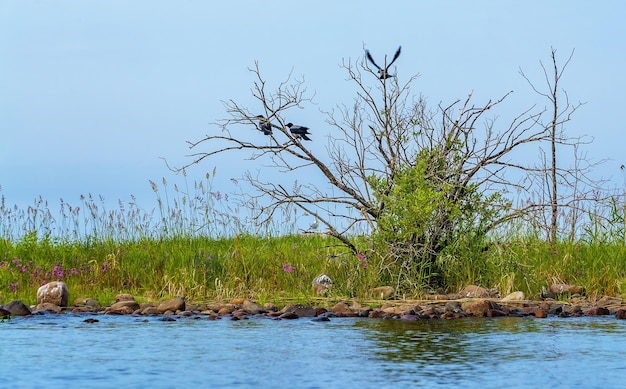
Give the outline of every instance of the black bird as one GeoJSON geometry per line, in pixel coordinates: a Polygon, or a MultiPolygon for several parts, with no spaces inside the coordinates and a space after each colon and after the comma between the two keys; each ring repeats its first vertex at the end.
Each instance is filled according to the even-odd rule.
{"type": "Polygon", "coordinates": [[[259,119],[258,129],[265,135],[270,135],[272,134],[272,130],[271,125],[268,119],[267,119],[262,115],[258,115],[254,117],[256,118],[254,119],[259,119]]]}
{"type": "Polygon", "coordinates": [[[371,55],[369,51],[370,50],[366,50],[366,56],[373,66],[377,68],[380,75],[379,79],[385,79],[395,76],[390,74],[389,75],[388,71],[392,64],[396,61],[399,56],[401,52],[401,46],[399,46],[393,57],[392,61],[387,65],[385,69],[383,69],[376,64],[371,55]]]}
{"type": "Polygon", "coordinates": [[[306,135],[311,133],[308,132],[309,128],[307,127],[302,126],[291,124],[293,123],[288,123],[286,126],[289,128],[291,133],[297,138],[301,138],[305,140],[312,140],[306,135]]]}

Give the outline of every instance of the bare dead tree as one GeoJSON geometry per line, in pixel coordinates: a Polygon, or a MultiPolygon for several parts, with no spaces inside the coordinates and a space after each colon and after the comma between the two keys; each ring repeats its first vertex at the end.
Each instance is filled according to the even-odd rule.
{"type": "MultiPolygon", "coordinates": [[[[248,150],[247,159],[264,163],[263,172],[244,172],[244,178],[254,190],[248,197],[264,205],[256,216],[257,223],[268,223],[279,210],[296,208],[314,216],[329,234],[357,253],[350,233],[356,226],[365,226],[375,233],[385,225],[392,239],[401,240],[398,250],[388,255],[403,269],[410,269],[413,263],[433,264],[440,252],[472,228],[479,237],[506,221],[526,216],[538,209],[555,205],[557,190],[552,186],[549,204],[532,202],[518,208],[498,195],[514,191],[528,192],[545,173],[545,166],[535,166],[524,155],[547,142],[553,144],[578,144],[577,140],[566,138],[557,131],[580,105],[559,108],[557,101],[557,85],[564,69],[557,67],[553,51],[555,74],[550,93],[538,93],[553,100],[553,110],[528,108],[502,125],[495,112],[512,92],[477,105],[471,93],[464,99],[429,110],[424,97],[412,95],[411,88],[418,74],[401,83],[397,76],[382,77],[362,59],[358,62],[344,61],[342,66],[356,89],[356,96],[352,105],[341,104],[324,113],[329,128],[327,154],[315,153],[301,137],[292,133],[287,125],[293,110],[309,107],[313,102],[302,79],[292,80],[291,74],[273,90],[267,85],[257,62],[251,72],[255,78],[252,94],[257,103],[253,108],[240,105],[235,99],[224,102],[229,118],[216,123],[221,130],[189,144],[193,152],[191,162],[179,170],[224,153],[248,150]],[[318,187],[305,178],[315,174],[324,179],[325,187],[318,187]],[[543,118],[549,111],[554,114],[549,124],[543,124],[543,118]],[[281,174],[281,180],[267,174],[270,169],[281,174]],[[428,209],[418,218],[414,217],[421,209],[428,209]],[[409,205],[405,198],[415,196],[409,205]],[[419,191],[429,194],[419,198],[419,191]]],[[[572,171],[558,169],[553,147],[551,177],[570,177],[572,171]]]]}
{"type": "Polygon", "coordinates": [[[520,73],[531,87],[534,92],[543,97],[549,102],[549,107],[545,111],[549,119],[545,121],[541,118],[537,124],[549,133],[549,150],[548,154],[541,148],[541,164],[533,171],[539,185],[533,188],[543,194],[539,195],[534,205],[537,209],[540,215],[544,215],[543,211],[548,204],[549,214],[549,219],[544,223],[549,241],[554,247],[559,237],[559,231],[563,230],[570,239],[575,238],[578,221],[584,207],[589,201],[599,201],[597,193],[605,181],[591,179],[589,173],[604,160],[593,162],[582,152],[581,147],[590,143],[589,139],[582,137],[576,137],[568,136],[564,130],[565,125],[572,120],[573,115],[585,103],[579,102],[575,104],[571,103],[567,91],[561,89],[560,83],[566,69],[573,57],[574,49],[562,65],[559,65],[557,59],[557,49],[551,48],[551,64],[549,68],[540,61],[545,83],[544,89],[539,87],[520,69],[520,73]],[[559,214],[569,216],[569,223],[560,221],[559,214]],[[562,159],[569,159],[574,161],[571,166],[567,166],[562,163],[562,159]],[[571,153],[567,158],[562,158],[561,154],[567,152],[568,148],[571,153]]]}

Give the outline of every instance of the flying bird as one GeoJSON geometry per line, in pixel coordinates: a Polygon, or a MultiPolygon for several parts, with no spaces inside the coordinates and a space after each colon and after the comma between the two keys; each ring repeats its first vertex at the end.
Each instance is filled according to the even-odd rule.
{"type": "Polygon", "coordinates": [[[384,79],[382,80],[395,76],[388,73],[389,69],[399,56],[401,52],[401,46],[399,46],[393,57],[392,61],[387,65],[385,69],[383,69],[375,63],[375,62],[369,51],[370,50],[366,50],[366,56],[373,66],[377,68],[380,75],[379,79],[384,79]]]}
{"type": "Polygon", "coordinates": [[[309,128],[307,127],[302,126],[298,125],[295,125],[289,122],[286,126],[289,128],[291,133],[297,138],[302,138],[302,139],[310,141],[311,139],[306,135],[311,133],[308,132],[309,128]]]}
{"type": "Polygon", "coordinates": [[[262,115],[258,115],[253,118],[258,119],[259,119],[258,128],[265,135],[270,135],[272,134],[272,130],[271,125],[268,119],[267,119],[262,115]]]}

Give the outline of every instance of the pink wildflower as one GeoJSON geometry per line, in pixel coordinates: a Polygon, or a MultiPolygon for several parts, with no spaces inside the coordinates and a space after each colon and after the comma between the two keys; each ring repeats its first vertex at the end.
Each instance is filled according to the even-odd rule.
{"type": "Polygon", "coordinates": [[[295,267],[294,267],[288,263],[283,263],[282,266],[283,271],[286,273],[290,273],[294,271],[295,269],[295,267]]]}

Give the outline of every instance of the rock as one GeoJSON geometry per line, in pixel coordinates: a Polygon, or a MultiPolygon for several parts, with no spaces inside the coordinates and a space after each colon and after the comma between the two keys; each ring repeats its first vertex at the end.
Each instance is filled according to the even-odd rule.
{"type": "Polygon", "coordinates": [[[454,312],[458,312],[462,310],[462,305],[460,301],[449,301],[445,303],[445,311],[454,312]]]}
{"type": "Polygon", "coordinates": [[[139,309],[140,309],[140,305],[135,300],[131,301],[127,300],[125,301],[121,301],[114,303],[110,306],[106,308],[105,313],[113,313],[126,314],[130,314],[139,309]]]}
{"type": "Polygon", "coordinates": [[[516,317],[523,317],[528,316],[528,313],[519,308],[510,308],[508,314],[509,316],[516,317]]]}
{"type": "Polygon", "coordinates": [[[314,307],[310,306],[298,305],[289,305],[284,308],[283,312],[290,312],[294,313],[299,317],[316,317],[318,314],[318,310],[314,307]]]}
{"type": "Polygon", "coordinates": [[[421,320],[420,319],[420,317],[418,315],[410,314],[400,315],[400,320],[405,321],[412,322],[421,320]]]}
{"type": "Polygon", "coordinates": [[[371,311],[370,311],[368,315],[368,318],[383,318],[386,314],[385,312],[381,310],[376,309],[371,311]]]}
{"type": "Polygon", "coordinates": [[[4,307],[2,308],[10,313],[11,315],[16,316],[25,316],[33,314],[29,307],[25,305],[22,301],[18,300],[14,300],[2,306],[4,307]]]}
{"type": "Polygon", "coordinates": [[[221,306],[217,311],[218,315],[221,316],[225,316],[230,314],[236,310],[236,307],[232,305],[223,305],[225,306],[221,306]]]}
{"type": "Polygon", "coordinates": [[[565,284],[554,284],[549,286],[549,292],[555,294],[555,295],[568,294],[582,294],[586,293],[584,287],[565,284]]]}
{"type": "Polygon", "coordinates": [[[489,300],[481,299],[477,299],[479,300],[464,302],[461,306],[463,311],[472,316],[480,316],[478,317],[486,316],[488,311],[492,309],[500,309],[499,305],[489,300]]]}
{"type": "Polygon", "coordinates": [[[265,309],[258,304],[247,300],[245,300],[242,305],[242,309],[243,309],[252,315],[255,315],[268,312],[265,309]]]}
{"type": "Polygon", "coordinates": [[[605,296],[601,297],[596,303],[596,305],[605,307],[613,305],[621,305],[622,301],[622,299],[617,297],[605,296]]]}
{"type": "Polygon", "coordinates": [[[398,306],[382,306],[380,310],[384,313],[388,315],[398,315],[398,316],[402,315],[403,311],[403,308],[398,306]]]}
{"type": "Polygon", "coordinates": [[[618,319],[626,319],[626,309],[620,309],[616,311],[615,317],[618,319]]]}
{"type": "Polygon", "coordinates": [[[62,308],[55,304],[50,303],[48,302],[44,302],[46,303],[38,304],[36,307],[37,310],[41,310],[53,312],[57,313],[57,314],[62,312],[62,308]]]}
{"type": "Polygon", "coordinates": [[[235,298],[231,300],[231,304],[236,305],[242,305],[244,303],[244,299],[240,298],[235,298]]]}
{"type": "Polygon", "coordinates": [[[565,312],[571,315],[573,314],[575,314],[573,315],[582,313],[582,309],[580,306],[576,305],[572,305],[565,308],[565,312]]]}
{"type": "Polygon", "coordinates": [[[501,310],[495,309],[489,309],[486,314],[485,316],[490,317],[500,317],[507,316],[507,313],[501,310]]]}
{"type": "Polygon", "coordinates": [[[319,295],[324,294],[329,290],[331,289],[333,285],[333,281],[332,280],[329,276],[325,274],[322,274],[318,276],[312,281],[312,286],[316,293],[321,294],[319,295]]]}
{"type": "Polygon", "coordinates": [[[140,313],[143,315],[157,315],[160,313],[157,309],[157,308],[151,305],[149,305],[142,308],[141,309],[140,313]]]}
{"type": "Polygon", "coordinates": [[[534,316],[537,318],[546,318],[548,315],[547,311],[540,309],[538,309],[534,311],[534,316]]]}
{"type": "Polygon", "coordinates": [[[356,314],[345,302],[340,302],[333,306],[331,310],[333,313],[339,317],[353,317],[357,316],[357,312],[356,314]]]}
{"type": "Polygon", "coordinates": [[[469,285],[462,289],[458,294],[458,298],[484,298],[497,297],[497,293],[492,290],[488,290],[482,287],[475,285],[469,285]]]}
{"type": "Polygon", "coordinates": [[[522,301],[526,300],[526,297],[524,293],[520,291],[516,291],[509,294],[500,300],[504,302],[511,301],[522,301]]]}
{"type": "Polygon", "coordinates": [[[329,320],[331,319],[326,316],[317,316],[319,317],[315,317],[310,321],[317,322],[322,322],[331,321],[329,320]]]}
{"type": "Polygon", "coordinates": [[[610,312],[607,308],[603,307],[595,306],[583,310],[582,313],[585,315],[594,315],[592,316],[608,315],[611,313],[610,312]]]}
{"type": "Polygon", "coordinates": [[[298,316],[298,315],[293,312],[285,312],[276,318],[281,319],[289,319],[291,320],[300,318],[298,316]]]}
{"type": "Polygon", "coordinates": [[[234,318],[244,318],[248,316],[249,314],[250,313],[246,310],[241,308],[232,312],[231,315],[234,318]]]}
{"type": "Polygon", "coordinates": [[[11,315],[11,312],[5,309],[0,307],[0,317],[3,318],[4,318],[11,315]]]}
{"type": "Polygon", "coordinates": [[[93,318],[90,318],[86,319],[82,322],[89,323],[96,323],[100,321],[98,320],[93,318]]]}
{"type": "Polygon", "coordinates": [[[371,290],[371,294],[372,298],[379,299],[387,299],[391,298],[394,294],[395,293],[395,289],[393,287],[389,286],[381,286],[383,287],[378,287],[371,290]]]}
{"type": "MultiPolygon", "coordinates": [[[[442,314],[446,312],[446,308],[444,306],[443,308],[443,312],[441,307],[436,307],[432,306],[430,307],[426,307],[418,312],[418,315],[422,318],[428,318],[433,319],[441,317],[442,314]]],[[[408,313],[410,312],[406,312],[404,313],[408,313]]],[[[460,307],[460,303],[459,306],[460,307]]],[[[460,308],[459,309],[460,312],[460,308]]]]}
{"type": "Polygon", "coordinates": [[[97,300],[90,298],[78,298],[74,301],[73,305],[77,307],[84,307],[99,308],[101,307],[99,302],[97,300]]]}
{"type": "Polygon", "coordinates": [[[60,281],[54,281],[46,284],[40,287],[37,292],[37,304],[50,303],[54,304],[61,307],[67,307],[69,299],[69,291],[65,283],[60,281]]]}
{"type": "Polygon", "coordinates": [[[174,313],[178,311],[182,311],[185,310],[185,297],[177,297],[172,299],[165,301],[161,303],[157,306],[157,310],[162,313],[169,311],[174,313]]]}
{"type": "Polygon", "coordinates": [[[130,294],[118,294],[116,297],[116,302],[127,301],[135,301],[134,297],[130,294]]]}

